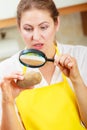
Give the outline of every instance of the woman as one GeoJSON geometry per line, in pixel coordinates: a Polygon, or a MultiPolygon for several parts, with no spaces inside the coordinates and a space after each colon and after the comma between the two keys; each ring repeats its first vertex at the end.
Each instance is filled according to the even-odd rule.
{"type": "Polygon", "coordinates": [[[85,130],[87,127],[87,101],[86,103],[87,95],[87,88],[85,84],[87,83],[85,77],[87,74],[86,70],[86,66],[87,48],[85,47],[75,46],[63,45],[58,43],[55,39],[55,35],[58,30],[59,26],[59,15],[55,5],[52,0],[21,0],[18,6],[17,11],[17,17],[18,27],[28,49],[36,49],[41,51],[45,53],[48,58],[53,58],[56,60],[53,62],[46,62],[46,64],[38,69],[27,68],[27,71],[32,71],[32,70],[40,72],[42,76],[42,80],[40,84],[33,86],[36,89],[28,90],[30,89],[24,91],[20,88],[14,85],[15,80],[23,80],[24,77],[22,73],[22,66],[18,59],[19,53],[12,57],[1,63],[0,67],[1,71],[1,79],[2,79],[0,84],[2,92],[2,113],[1,130],[24,130],[22,129],[31,130],[48,130],[55,129],[65,130],[63,129],[71,130],[75,129],[76,130],[85,130]],[[16,113],[18,108],[19,114],[16,113]],[[17,109],[15,108],[15,104],[17,105],[17,109]],[[32,92],[36,92],[39,96],[34,93],[32,92]],[[37,96],[40,99],[36,99],[37,96]],[[16,103],[14,102],[16,97],[16,103]],[[52,88],[53,94],[51,91],[52,88]],[[47,91],[50,90],[50,93],[47,91]],[[82,52],[84,53],[82,56],[82,52]],[[31,96],[33,93],[33,97],[31,96]],[[77,55],[80,54],[80,56],[77,55]],[[83,62],[84,59],[84,64],[83,62]]]}

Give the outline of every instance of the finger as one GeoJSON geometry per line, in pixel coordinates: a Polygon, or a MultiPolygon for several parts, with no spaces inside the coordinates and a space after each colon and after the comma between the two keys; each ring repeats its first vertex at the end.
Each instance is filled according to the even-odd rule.
{"type": "Polygon", "coordinates": [[[66,54],[62,55],[58,58],[58,64],[59,64],[64,67],[65,65],[65,61],[67,61],[67,59],[68,55],[66,54]]]}
{"type": "Polygon", "coordinates": [[[64,66],[70,69],[71,67],[72,69],[73,63],[73,58],[71,56],[67,56],[64,61],[64,66]]]}
{"type": "Polygon", "coordinates": [[[17,73],[12,73],[4,77],[4,80],[11,80],[16,79],[23,80],[24,77],[22,73],[16,72],[17,73]]]}
{"type": "Polygon", "coordinates": [[[57,65],[62,71],[66,68],[67,69],[71,69],[73,65],[73,58],[68,54],[63,54],[65,55],[57,56],[55,58],[55,65],[57,65]]]}
{"type": "Polygon", "coordinates": [[[59,61],[59,56],[57,55],[55,55],[54,60],[54,65],[58,65],[59,61]]]}

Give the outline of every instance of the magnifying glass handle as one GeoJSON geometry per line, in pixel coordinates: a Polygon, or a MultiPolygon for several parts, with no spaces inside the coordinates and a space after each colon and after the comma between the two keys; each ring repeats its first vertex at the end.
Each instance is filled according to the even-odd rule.
{"type": "Polygon", "coordinates": [[[47,61],[52,62],[54,62],[54,59],[48,59],[47,57],[47,61]]]}

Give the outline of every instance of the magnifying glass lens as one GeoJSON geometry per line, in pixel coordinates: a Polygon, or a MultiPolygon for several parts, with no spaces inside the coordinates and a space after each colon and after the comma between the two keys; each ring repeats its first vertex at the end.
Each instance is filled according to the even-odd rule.
{"type": "Polygon", "coordinates": [[[40,66],[44,64],[45,62],[45,58],[40,55],[35,53],[30,53],[29,51],[29,53],[21,55],[20,58],[21,61],[26,64],[30,66],[40,66]]]}

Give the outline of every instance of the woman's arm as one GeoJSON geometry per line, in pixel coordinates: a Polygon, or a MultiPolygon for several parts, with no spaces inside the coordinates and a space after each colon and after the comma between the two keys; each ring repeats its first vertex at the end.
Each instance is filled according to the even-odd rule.
{"type": "Polygon", "coordinates": [[[2,92],[2,115],[1,126],[1,130],[24,130],[23,126],[22,125],[19,120],[15,107],[14,101],[16,96],[19,94],[20,90],[20,89],[12,85],[14,84],[12,84],[14,81],[14,79],[18,79],[22,80],[23,79],[23,75],[19,74],[20,73],[16,73],[11,75],[10,75],[4,78],[2,82],[1,81],[0,85],[2,92]]]}
{"type": "Polygon", "coordinates": [[[17,117],[17,114],[15,110],[14,104],[10,103],[7,103],[3,102],[2,105],[2,119],[1,126],[1,130],[24,130],[23,126],[22,125],[17,117]]]}
{"type": "Polygon", "coordinates": [[[77,63],[75,59],[76,58],[74,58],[67,54],[65,54],[58,57],[55,57],[55,63],[68,78],[70,78],[71,81],[73,85],[75,92],[77,103],[79,111],[81,118],[82,121],[86,128],[87,128],[87,100],[86,102],[87,96],[87,88],[83,81],[78,68],[77,63]]]}
{"type": "Polygon", "coordinates": [[[81,77],[79,77],[79,78],[73,81],[72,79],[72,83],[75,91],[76,97],[77,102],[80,114],[81,118],[81,119],[83,123],[86,127],[87,129],[87,87],[84,83],[81,77]]]}

